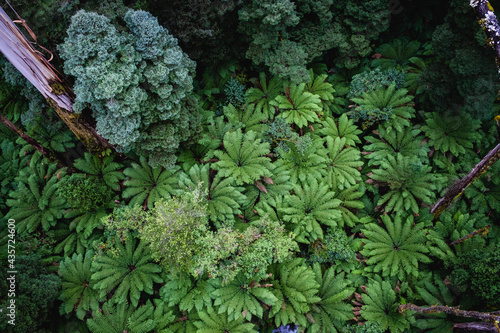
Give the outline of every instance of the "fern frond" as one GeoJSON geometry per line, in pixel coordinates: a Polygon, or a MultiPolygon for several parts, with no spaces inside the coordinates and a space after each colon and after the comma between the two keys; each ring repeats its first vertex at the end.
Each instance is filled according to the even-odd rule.
{"type": "Polygon", "coordinates": [[[355,288],[349,287],[350,281],[345,278],[345,272],[336,275],[333,267],[331,267],[322,274],[320,263],[315,263],[313,266],[316,282],[320,285],[318,295],[321,299],[321,301],[312,305],[311,314],[314,322],[308,324],[308,332],[317,333],[341,332],[347,320],[351,319],[352,315],[353,307],[344,301],[353,294],[355,288]]]}
{"type": "Polygon", "coordinates": [[[425,161],[429,150],[426,144],[422,144],[423,137],[418,135],[422,132],[418,129],[412,129],[409,127],[405,127],[404,131],[388,131],[381,127],[379,127],[378,138],[370,136],[364,138],[371,144],[364,146],[364,150],[370,153],[365,156],[369,161],[368,165],[380,165],[382,160],[386,159],[388,155],[396,156],[398,153],[408,157],[418,156],[420,160],[425,161]]]}
{"type": "Polygon", "coordinates": [[[61,278],[61,282],[62,289],[59,298],[62,302],[60,309],[60,314],[67,314],[75,311],[78,319],[83,320],[88,311],[98,312],[99,302],[103,300],[99,295],[98,291],[94,289],[94,285],[91,279],[92,272],[91,267],[94,253],[91,251],[87,251],[84,256],[75,254],[71,257],[66,257],[59,265],[58,273],[61,278]]]}
{"type": "Polygon", "coordinates": [[[322,115],[322,103],[319,95],[316,95],[309,92],[305,91],[305,82],[298,85],[291,85],[288,96],[278,95],[275,100],[270,102],[271,106],[276,106],[280,112],[276,117],[283,118],[287,123],[296,125],[301,128],[311,123],[319,122],[318,113],[322,115]]]}
{"type": "Polygon", "coordinates": [[[114,157],[112,156],[106,156],[102,159],[95,155],[86,152],[83,159],[79,159],[75,160],[74,166],[81,171],[85,172],[87,174],[95,176],[100,179],[103,179],[106,184],[112,189],[116,191],[120,189],[119,182],[124,179],[124,174],[119,170],[124,166],[121,164],[113,161],[114,157]]]}
{"type": "Polygon", "coordinates": [[[226,314],[222,314],[217,308],[207,307],[205,311],[201,311],[198,313],[200,320],[194,322],[194,325],[198,328],[197,332],[216,333],[234,332],[235,333],[257,333],[254,323],[246,322],[242,316],[236,320],[230,320],[226,314]]]}
{"type": "Polygon", "coordinates": [[[397,333],[402,332],[410,328],[410,321],[412,318],[397,311],[399,304],[396,299],[396,293],[392,288],[390,282],[386,281],[376,281],[376,280],[367,285],[366,292],[362,299],[365,305],[362,306],[361,315],[368,321],[379,323],[381,328],[385,330],[389,329],[391,333],[397,333]]]}
{"type": "Polygon", "coordinates": [[[185,189],[189,191],[195,190],[200,182],[203,184],[203,190],[207,193],[209,217],[218,226],[228,221],[234,221],[234,216],[241,213],[241,207],[246,200],[246,196],[242,193],[244,189],[243,187],[235,186],[233,177],[221,178],[218,174],[214,177],[211,183],[209,174],[210,170],[210,164],[204,165],[194,165],[188,172],[188,174],[181,173],[179,177],[179,185],[181,189],[185,189]]]}
{"type": "Polygon", "coordinates": [[[224,144],[225,152],[220,150],[213,153],[221,160],[213,164],[213,167],[218,170],[221,177],[233,177],[237,185],[250,184],[262,177],[270,177],[272,174],[270,170],[272,168],[269,157],[262,156],[270,153],[270,144],[262,141],[256,138],[257,133],[253,131],[249,131],[243,134],[240,128],[233,132],[229,132],[224,135],[224,144]]]}
{"type": "Polygon", "coordinates": [[[322,122],[323,128],[319,131],[322,135],[327,136],[334,138],[338,137],[347,139],[345,143],[348,146],[355,146],[356,143],[362,143],[358,136],[362,132],[354,123],[353,119],[348,119],[347,114],[344,113],[339,117],[337,121],[330,117],[326,118],[326,120],[322,122]]]}
{"type": "Polygon", "coordinates": [[[134,238],[128,238],[125,244],[117,243],[117,255],[105,253],[97,257],[93,265],[92,281],[95,283],[94,288],[99,291],[102,297],[112,290],[116,288],[109,302],[121,304],[126,302],[128,296],[133,306],[137,306],[140,296],[143,291],[149,294],[153,294],[153,282],[159,283],[163,282],[158,273],[161,272],[160,266],[153,263],[148,251],[141,241],[136,248],[136,242],[134,238]]]}
{"type": "Polygon", "coordinates": [[[176,166],[172,169],[168,170],[158,167],[153,168],[148,165],[147,159],[141,156],[140,165],[132,162],[131,167],[125,169],[124,174],[129,178],[123,183],[127,187],[122,194],[123,198],[131,198],[128,205],[142,205],[147,206],[150,210],[153,206],[155,201],[160,198],[168,198],[179,193],[178,186],[178,172],[180,167],[176,166]]]}
{"type": "Polygon", "coordinates": [[[349,188],[361,180],[361,174],[357,169],[363,165],[360,152],[357,148],[351,147],[346,147],[346,138],[336,137],[334,140],[331,136],[326,138],[327,151],[328,151],[326,175],[327,182],[331,185],[333,189],[343,190],[345,188],[349,188]]]}
{"type": "Polygon", "coordinates": [[[125,302],[114,306],[111,302],[107,301],[102,307],[102,311],[95,311],[92,318],[87,320],[88,327],[92,332],[99,333],[121,333],[125,332],[136,333],[145,333],[149,332],[155,328],[155,324],[153,320],[153,315],[154,309],[150,301],[141,307],[133,306],[125,302]]]}
{"type": "Polygon", "coordinates": [[[419,270],[419,263],[428,263],[432,261],[424,254],[430,251],[424,244],[426,237],[426,232],[422,223],[414,225],[413,216],[410,215],[403,223],[401,216],[394,216],[393,222],[389,216],[386,215],[381,218],[385,225],[385,229],[378,225],[373,223],[367,224],[363,230],[363,234],[367,237],[363,250],[360,252],[367,258],[366,263],[373,266],[367,268],[374,272],[382,272],[382,276],[396,276],[403,281],[408,275],[418,276],[419,270]]]}
{"type": "Polygon", "coordinates": [[[255,104],[255,112],[261,112],[270,122],[274,117],[276,111],[274,106],[270,102],[274,100],[277,95],[279,94],[282,87],[282,83],[278,77],[273,77],[267,84],[265,73],[261,72],[259,75],[259,81],[255,80],[254,83],[257,87],[255,88],[250,88],[246,91],[245,96],[248,102],[255,104]]]}
{"type": "Polygon", "coordinates": [[[403,156],[399,152],[396,156],[388,155],[386,159],[380,161],[380,169],[375,169],[370,177],[372,179],[382,183],[386,183],[389,187],[389,191],[387,192],[378,200],[377,205],[381,205],[386,204],[385,208],[385,212],[405,210],[411,210],[417,214],[419,210],[419,206],[416,200],[420,200],[426,204],[431,204],[435,197],[434,188],[435,190],[435,184],[439,179],[431,173],[431,167],[422,165],[418,157],[414,156],[412,158],[403,156]]]}
{"type": "Polygon", "coordinates": [[[481,121],[476,119],[472,119],[469,114],[463,114],[453,115],[449,114],[442,115],[435,112],[426,114],[427,117],[426,124],[421,128],[430,139],[428,144],[445,153],[450,152],[455,156],[466,153],[466,149],[470,149],[473,148],[474,143],[479,143],[481,139],[481,135],[478,131],[481,121]]]}
{"type": "Polygon", "coordinates": [[[329,190],[328,186],[322,182],[318,182],[317,178],[309,177],[302,187],[298,185],[295,186],[293,195],[287,195],[285,198],[285,206],[279,210],[283,213],[283,220],[292,224],[298,242],[307,243],[312,243],[318,238],[323,239],[323,231],[321,225],[336,226],[340,222],[341,212],[336,208],[340,205],[340,200],[334,199],[335,193],[329,190]]]}
{"type": "Polygon", "coordinates": [[[307,324],[306,314],[310,311],[312,304],[322,301],[318,294],[320,286],[316,280],[315,275],[312,269],[304,264],[306,259],[300,258],[296,258],[291,261],[282,263],[276,267],[273,276],[276,279],[271,282],[273,285],[273,292],[278,300],[277,304],[270,309],[269,316],[270,318],[274,317],[274,322],[276,326],[285,325],[292,323],[298,323],[305,328],[307,324]]]}
{"type": "Polygon", "coordinates": [[[21,233],[27,232],[30,233],[41,225],[44,230],[56,225],[58,219],[62,218],[65,210],[68,206],[64,198],[58,196],[59,181],[66,173],[66,169],[57,169],[56,164],[50,163],[46,160],[41,158],[39,154],[34,154],[30,162],[30,166],[20,170],[19,175],[16,179],[18,186],[16,190],[10,192],[10,199],[5,200],[10,209],[6,216],[7,219],[16,219],[16,232],[21,233]]]}

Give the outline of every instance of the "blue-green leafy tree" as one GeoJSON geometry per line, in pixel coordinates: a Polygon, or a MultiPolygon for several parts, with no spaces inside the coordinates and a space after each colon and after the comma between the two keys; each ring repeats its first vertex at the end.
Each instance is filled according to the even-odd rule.
{"type": "Polygon", "coordinates": [[[105,16],[81,10],[73,16],[65,43],[60,46],[61,57],[65,60],[64,69],[66,73],[76,78],[74,89],[76,96],[74,107],[75,112],[81,112],[88,106],[92,109],[97,131],[112,144],[122,151],[133,150],[147,157],[150,165],[157,166],[171,167],[177,158],[173,155],[180,143],[189,139],[197,130],[199,121],[197,104],[191,95],[195,63],[180,49],[175,38],[168,34],[167,30],[159,25],[156,18],[144,11],[128,11],[124,18],[126,27],[119,30],[105,16]]]}

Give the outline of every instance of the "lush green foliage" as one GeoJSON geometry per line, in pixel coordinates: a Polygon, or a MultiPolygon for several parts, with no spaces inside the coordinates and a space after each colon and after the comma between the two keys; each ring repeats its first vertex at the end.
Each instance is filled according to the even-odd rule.
{"type": "Polygon", "coordinates": [[[179,47],[175,38],[168,34],[167,30],[160,26],[155,18],[147,12],[129,10],[123,19],[129,32],[122,32],[113,25],[107,17],[90,12],[80,11],[73,16],[65,43],[60,46],[60,53],[65,62],[65,72],[76,77],[75,88],[76,97],[74,110],[81,113],[89,102],[97,122],[96,127],[98,132],[112,144],[124,151],[135,150],[146,156],[149,164],[153,167],[157,166],[172,167],[175,161],[174,153],[177,149],[180,142],[185,141],[196,132],[199,120],[197,107],[190,97],[195,64],[179,47]]]}
{"type": "MultiPolygon", "coordinates": [[[[399,304],[460,306],[461,310],[494,311],[498,305],[500,189],[500,165],[495,164],[463,192],[456,202],[437,218],[428,211],[440,197],[456,188],[460,180],[497,144],[498,80],[493,54],[468,2],[453,0],[448,3],[383,1],[243,0],[113,0],[45,1],[9,0],[21,18],[55,56],[51,63],[74,89],[76,118],[94,127],[115,146],[92,154],[85,151],[66,125],[12,64],[0,56],[0,109],[3,123],[31,137],[54,156],[54,162],[42,157],[39,147],[0,124],[0,262],[16,271],[17,332],[57,332],[319,332],[379,333],[386,332],[448,332],[468,319],[441,313],[426,314],[397,311],[399,304]]],[[[8,291],[6,270],[2,271],[0,287],[8,291]]],[[[40,56],[49,54],[39,44],[32,44],[40,56]]],[[[1,321],[0,330],[9,332],[9,323],[1,321]]],[[[0,312],[5,313],[8,299],[3,299],[0,312]]]]}

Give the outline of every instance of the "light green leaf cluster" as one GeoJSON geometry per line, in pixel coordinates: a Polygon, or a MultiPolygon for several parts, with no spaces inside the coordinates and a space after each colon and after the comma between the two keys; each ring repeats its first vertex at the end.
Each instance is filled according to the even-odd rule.
{"type": "Polygon", "coordinates": [[[278,222],[263,218],[241,232],[230,228],[221,228],[214,232],[209,232],[195,241],[200,250],[194,258],[191,272],[195,277],[207,274],[212,277],[222,277],[224,283],[230,283],[240,272],[248,279],[254,278],[258,279],[266,276],[267,267],[272,264],[282,262],[290,258],[297,245],[290,233],[278,222]]]}
{"type": "Polygon", "coordinates": [[[168,200],[162,199],[156,201],[154,206],[141,229],[139,229],[139,236],[142,241],[146,242],[151,254],[151,258],[162,263],[169,270],[178,270],[187,271],[194,255],[198,253],[198,249],[196,245],[196,240],[207,232],[207,226],[208,222],[206,205],[204,202],[204,194],[200,188],[194,188],[192,198],[186,194],[181,197],[174,197],[168,200]]]}

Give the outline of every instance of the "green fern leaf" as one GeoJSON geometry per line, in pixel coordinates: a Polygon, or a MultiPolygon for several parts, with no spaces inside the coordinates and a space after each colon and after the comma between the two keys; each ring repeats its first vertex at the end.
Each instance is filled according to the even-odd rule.
{"type": "Polygon", "coordinates": [[[131,167],[124,169],[124,174],[130,178],[123,183],[127,187],[122,194],[123,198],[131,198],[128,205],[142,205],[151,209],[157,199],[164,198],[169,198],[173,195],[179,194],[178,185],[178,176],[177,171],[181,168],[176,165],[173,169],[167,170],[160,167],[152,168],[148,165],[146,158],[141,156],[140,165],[132,162],[131,167]]]}
{"type": "Polygon", "coordinates": [[[262,156],[270,153],[270,144],[262,141],[256,138],[256,132],[250,131],[243,134],[240,128],[233,132],[229,132],[224,135],[224,147],[227,152],[217,151],[213,153],[221,160],[213,164],[213,167],[218,170],[221,177],[233,177],[237,185],[247,184],[252,183],[262,177],[268,177],[272,176],[270,158],[262,156]]]}
{"type": "Polygon", "coordinates": [[[60,314],[67,314],[75,311],[78,319],[82,320],[89,311],[98,311],[99,303],[103,299],[95,289],[91,277],[92,273],[91,268],[94,253],[91,251],[86,251],[85,256],[73,254],[72,258],[68,257],[60,263],[58,273],[61,278],[61,282],[62,290],[59,298],[62,302],[60,309],[60,314]]]}
{"type": "Polygon", "coordinates": [[[322,114],[322,103],[319,95],[316,95],[309,92],[305,91],[305,82],[298,85],[291,85],[288,96],[278,95],[275,100],[270,102],[270,104],[277,107],[280,112],[276,117],[285,119],[286,122],[290,124],[295,124],[300,128],[306,126],[310,123],[319,122],[318,113],[322,114]]]}
{"type": "Polygon", "coordinates": [[[362,166],[361,155],[358,149],[351,147],[346,147],[346,139],[338,137],[334,139],[331,137],[327,137],[326,142],[328,153],[326,175],[327,182],[335,189],[342,190],[345,188],[349,188],[361,180],[361,174],[357,169],[362,166]]]}
{"type": "Polygon", "coordinates": [[[251,88],[246,91],[245,96],[248,102],[255,104],[255,112],[261,112],[268,120],[272,120],[276,111],[274,106],[270,102],[274,100],[279,93],[282,87],[282,83],[278,77],[273,77],[267,84],[265,73],[260,72],[259,76],[259,80],[257,82],[256,78],[253,82],[256,86],[256,88],[251,88]]]}
{"type": "Polygon", "coordinates": [[[271,283],[273,284],[273,292],[278,300],[277,304],[271,308],[269,315],[270,319],[274,317],[274,322],[276,326],[285,325],[292,323],[298,323],[305,328],[307,324],[306,314],[310,311],[312,305],[321,301],[318,292],[320,287],[311,268],[305,265],[305,259],[301,258],[296,258],[289,262],[285,262],[275,267],[273,274],[274,279],[271,283]]]}
{"type": "Polygon", "coordinates": [[[215,308],[211,307],[207,307],[206,311],[202,311],[198,313],[200,320],[194,322],[194,325],[198,328],[197,332],[212,333],[223,333],[227,332],[242,333],[258,333],[255,329],[255,324],[245,321],[243,317],[239,319],[235,320],[230,320],[227,315],[221,313],[215,308]]]}
{"type": "Polygon", "coordinates": [[[153,263],[150,256],[143,243],[139,243],[137,247],[135,239],[129,237],[124,245],[118,242],[116,255],[106,253],[98,256],[93,264],[93,268],[92,280],[95,284],[95,289],[100,291],[100,296],[105,296],[107,293],[116,288],[109,302],[121,304],[126,302],[129,295],[132,305],[137,306],[142,291],[152,295],[153,291],[153,282],[159,283],[163,282],[158,273],[162,271],[159,265],[153,263]]]}
{"type": "Polygon", "coordinates": [[[297,185],[294,190],[294,194],[285,196],[285,206],[279,210],[283,213],[283,220],[292,224],[294,232],[297,236],[296,241],[304,243],[313,243],[317,238],[323,239],[323,231],[320,223],[329,226],[335,226],[340,222],[341,212],[336,208],[340,205],[340,200],[334,199],[335,193],[330,191],[327,185],[310,176],[302,187],[297,185]]]}
{"type": "Polygon", "coordinates": [[[95,176],[100,179],[103,179],[106,184],[112,189],[116,191],[120,189],[119,182],[124,179],[123,173],[119,171],[123,166],[121,163],[113,162],[114,156],[107,156],[102,159],[95,155],[91,155],[90,153],[85,153],[84,158],[75,160],[74,166],[81,171],[85,172],[87,174],[95,176]]]}
{"type": "Polygon", "coordinates": [[[343,302],[354,293],[355,288],[349,287],[350,281],[345,279],[345,273],[336,275],[333,266],[326,270],[323,274],[319,263],[315,263],[313,269],[316,281],[320,286],[318,295],[322,300],[312,306],[311,313],[314,322],[308,324],[308,332],[317,333],[341,332],[347,320],[351,319],[353,309],[352,305],[343,302]]]}
{"type": "Polygon", "coordinates": [[[322,122],[323,128],[319,131],[322,135],[327,136],[334,138],[338,137],[347,139],[345,143],[348,146],[355,146],[356,143],[362,143],[358,136],[362,132],[354,123],[353,119],[348,119],[347,114],[344,113],[338,118],[337,122],[332,118],[326,118],[326,120],[322,122]]]}
{"type": "Polygon", "coordinates": [[[410,321],[412,318],[397,311],[399,304],[396,300],[396,295],[389,282],[387,281],[372,281],[367,287],[365,296],[363,294],[363,301],[365,305],[362,306],[361,315],[368,321],[379,323],[383,331],[389,329],[391,333],[398,333],[410,329],[410,321]]]}
{"type": "Polygon", "coordinates": [[[395,216],[393,221],[386,215],[381,218],[385,225],[385,229],[374,223],[366,224],[363,233],[366,237],[364,248],[361,252],[367,258],[366,263],[373,266],[367,266],[369,271],[378,272],[382,271],[382,276],[397,276],[400,280],[404,281],[407,276],[411,275],[417,277],[419,273],[419,263],[427,263],[431,262],[428,256],[423,253],[429,253],[429,249],[424,244],[426,237],[426,230],[423,229],[423,223],[414,224],[413,216],[409,216],[403,223],[401,216],[395,216]]]}

